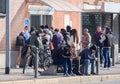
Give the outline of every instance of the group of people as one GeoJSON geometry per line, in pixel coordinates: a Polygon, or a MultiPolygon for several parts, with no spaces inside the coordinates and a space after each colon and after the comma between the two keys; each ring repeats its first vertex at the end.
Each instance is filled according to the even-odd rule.
{"type": "MultiPolygon", "coordinates": [[[[87,66],[90,62],[91,64],[91,73],[94,74],[95,74],[94,71],[94,60],[95,61],[101,60],[100,61],[100,67],[101,65],[102,69],[107,70],[109,70],[111,66],[111,59],[110,61],[111,55],[111,49],[113,45],[113,35],[110,28],[106,27],[102,32],[102,30],[101,26],[98,26],[96,31],[92,37],[91,36],[88,30],[88,29],[85,28],[83,31],[83,35],[84,34],[81,41],[83,50],[81,53],[86,51],[86,52],[84,55],[80,55],[82,54],[79,55],[87,58],[83,58],[85,62],[84,64],[86,64],[85,69],[85,73],[89,74],[88,73],[88,66],[87,66]],[[92,49],[91,57],[88,57],[90,56],[87,51],[89,51],[90,46],[91,44],[96,46],[96,48],[92,49]],[[99,58],[95,56],[95,54],[96,50],[97,52],[100,51],[99,53],[100,55],[100,59],[98,59],[99,58]],[[90,58],[93,57],[94,57],[94,59],[92,58],[90,58]],[[92,39],[93,41],[93,42],[91,41],[92,39]],[[93,54],[94,56],[92,56],[93,54]]],[[[81,58],[82,60],[82,57],[81,58]]]]}
{"type": "Polygon", "coordinates": [[[94,35],[94,44],[97,45],[100,49],[100,66],[101,66],[105,67],[102,69],[110,69],[111,65],[111,60],[110,62],[111,54],[111,49],[113,45],[113,35],[110,28],[105,28],[105,29],[103,32],[102,29],[99,25],[97,29],[97,30],[94,35]]]}
{"type": "Polygon", "coordinates": [[[91,36],[87,28],[84,29],[83,32],[84,35],[82,36],[81,41],[80,41],[79,37],[75,28],[71,28],[71,26],[66,26],[66,29],[62,28],[60,29],[62,30],[56,29],[58,28],[54,29],[52,27],[48,27],[48,25],[43,25],[38,29],[37,29],[34,27],[32,27],[29,33],[28,28],[26,25],[24,32],[21,32],[17,38],[18,40],[20,37],[20,41],[17,41],[16,39],[16,45],[19,46],[20,51],[19,54],[17,61],[16,66],[18,69],[20,62],[21,58],[25,57],[26,54],[28,49],[28,45],[34,46],[43,49],[45,49],[44,45],[48,45],[50,48],[53,59],[53,64],[60,64],[63,66],[64,70],[64,76],[69,76],[82,75],[82,74],[80,71],[80,64],[85,66],[85,71],[83,74],[88,75],[89,75],[88,70],[90,62],[91,64],[91,74],[95,74],[94,70],[95,62],[96,61],[98,61],[98,59],[96,56],[97,47],[100,47],[101,54],[100,57],[100,62],[104,62],[104,67],[105,69],[106,67],[109,68],[110,66],[110,48],[112,44],[112,41],[110,41],[112,38],[112,34],[109,28],[106,28],[105,32],[102,32],[102,30],[100,26],[98,26],[97,31],[96,31],[93,39],[95,39],[91,47],[91,36]],[[74,63],[74,68],[73,66],[74,63]],[[102,53],[103,51],[103,55],[102,53]],[[104,61],[103,60],[104,57],[104,61]]]}

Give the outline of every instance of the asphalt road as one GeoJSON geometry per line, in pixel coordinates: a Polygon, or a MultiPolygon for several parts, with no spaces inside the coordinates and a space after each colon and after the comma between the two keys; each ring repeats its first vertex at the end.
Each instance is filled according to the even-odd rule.
{"type": "Polygon", "coordinates": [[[113,81],[105,81],[97,82],[93,82],[83,83],[77,82],[65,83],[58,83],[61,84],[120,84],[120,80],[115,80],[113,81]]]}

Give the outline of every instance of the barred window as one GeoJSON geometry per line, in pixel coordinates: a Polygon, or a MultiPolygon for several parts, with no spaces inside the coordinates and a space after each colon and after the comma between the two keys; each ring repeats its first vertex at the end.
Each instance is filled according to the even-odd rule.
{"type": "Polygon", "coordinates": [[[0,13],[5,14],[6,12],[6,0],[0,0],[0,13]]]}

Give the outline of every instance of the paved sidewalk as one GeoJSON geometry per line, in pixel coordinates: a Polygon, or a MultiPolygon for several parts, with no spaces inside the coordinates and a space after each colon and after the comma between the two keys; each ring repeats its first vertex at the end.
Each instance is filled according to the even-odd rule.
{"type": "MultiPolygon", "coordinates": [[[[98,78],[100,80],[98,81],[105,80],[102,78],[109,79],[115,79],[113,80],[118,79],[120,79],[120,64],[116,64],[115,66],[112,66],[110,70],[101,70],[100,68],[100,73],[99,75],[83,76],[69,77],[63,77],[63,74],[59,74],[55,76],[40,76],[36,79],[39,80],[44,80],[44,82],[47,82],[45,80],[51,80],[53,84],[52,78],[53,80],[54,78],[54,83],[56,78],[57,80],[55,81],[58,81],[59,78],[61,80],[64,79],[64,81],[71,81],[69,80],[73,81],[71,80],[76,81],[74,80],[78,81],[77,80],[85,82],[83,81],[85,81],[87,80],[83,78],[89,77],[86,79],[90,81],[90,80],[94,80],[94,78],[98,78]]],[[[34,80],[32,81],[36,80],[34,78],[34,70],[32,69],[27,69],[25,74],[22,74],[22,69],[11,69],[10,74],[8,75],[4,74],[5,70],[4,69],[0,69],[0,84],[4,84],[3,82],[9,81],[13,82],[11,81],[22,81],[23,83],[23,80],[32,80],[30,81],[34,80]]],[[[12,84],[17,84],[15,83],[9,83],[12,84]]],[[[34,83],[29,83],[32,84],[36,84],[34,83]]],[[[46,84],[48,83],[44,83],[46,84]]]]}

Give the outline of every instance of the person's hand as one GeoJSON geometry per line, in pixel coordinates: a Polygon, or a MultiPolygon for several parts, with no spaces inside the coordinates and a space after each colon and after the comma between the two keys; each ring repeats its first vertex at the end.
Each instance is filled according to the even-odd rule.
{"type": "Polygon", "coordinates": [[[70,56],[70,59],[73,59],[73,56],[70,56]]]}
{"type": "Polygon", "coordinates": [[[95,61],[98,61],[98,58],[95,58],[95,61]]]}

